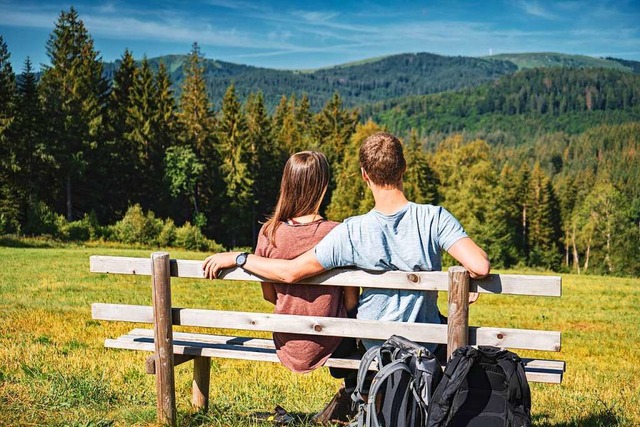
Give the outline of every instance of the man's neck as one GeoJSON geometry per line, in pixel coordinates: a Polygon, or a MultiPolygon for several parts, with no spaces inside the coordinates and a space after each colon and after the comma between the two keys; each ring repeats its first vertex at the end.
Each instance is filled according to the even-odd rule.
{"type": "Polygon", "coordinates": [[[377,211],[386,215],[391,215],[401,210],[408,202],[401,188],[392,187],[394,188],[387,187],[383,188],[372,185],[371,188],[375,202],[374,209],[377,211]]]}

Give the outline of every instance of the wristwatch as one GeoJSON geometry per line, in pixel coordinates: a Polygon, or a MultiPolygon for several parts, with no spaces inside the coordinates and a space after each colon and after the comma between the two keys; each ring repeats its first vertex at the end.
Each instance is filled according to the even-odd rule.
{"type": "Polygon", "coordinates": [[[239,267],[243,267],[245,264],[247,260],[248,254],[247,252],[241,252],[236,258],[236,266],[239,267]]]}

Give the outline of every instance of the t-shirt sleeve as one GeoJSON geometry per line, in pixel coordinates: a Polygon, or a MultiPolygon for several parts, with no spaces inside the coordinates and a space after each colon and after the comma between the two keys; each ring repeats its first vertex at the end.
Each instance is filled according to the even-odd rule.
{"type": "Polygon", "coordinates": [[[340,267],[354,266],[354,252],[347,225],[345,223],[341,223],[332,230],[316,245],[315,250],[316,257],[319,263],[327,270],[340,267]]]}
{"type": "Polygon", "coordinates": [[[441,248],[446,251],[456,242],[464,237],[468,237],[459,221],[448,211],[440,206],[440,213],[438,219],[438,243],[441,248]]]}
{"type": "Polygon", "coordinates": [[[268,239],[264,234],[264,226],[263,226],[258,235],[258,239],[256,244],[255,255],[257,255],[263,257],[268,257],[266,254],[266,250],[268,246],[268,239]]]}

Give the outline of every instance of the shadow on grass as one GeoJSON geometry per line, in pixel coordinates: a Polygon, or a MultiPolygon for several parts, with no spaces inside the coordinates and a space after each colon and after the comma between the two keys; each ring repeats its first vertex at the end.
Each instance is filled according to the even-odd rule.
{"type": "Polygon", "coordinates": [[[614,413],[610,411],[604,411],[606,412],[595,414],[587,414],[583,417],[574,421],[557,423],[545,421],[551,418],[549,414],[534,415],[532,418],[532,425],[539,427],[612,427],[625,425],[625,423],[614,413]]]}
{"type": "Polygon", "coordinates": [[[264,412],[254,412],[249,414],[243,415],[228,408],[224,409],[221,407],[213,406],[207,412],[183,413],[179,415],[180,420],[178,424],[182,427],[213,426],[235,426],[270,427],[286,425],[292,427],[307,427],[318,426],[312,422],[313,413],[297,413],[299,412],[288,413],[291,417],[290,422],[284,423],[279,423],[273,419],[274,413],[264,412]]]}
{"type": "Polygon", "coordinates": [[[51,248],[58,247],[61,245],[49,239],[21,238],[9,235],[5,235],[0,237],[0,246],[4,247],[19,248],[51,248]]]}

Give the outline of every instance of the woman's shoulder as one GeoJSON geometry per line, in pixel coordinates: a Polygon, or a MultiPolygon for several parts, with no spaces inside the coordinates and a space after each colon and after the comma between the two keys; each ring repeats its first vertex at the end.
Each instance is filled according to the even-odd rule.
{"type": "Polygon", "coordinates": [[[339,222],[329,220],[325,220],[320,223],[325,227],[330,228],[332,228],[331,229],[339,225],[341,223],[339,222]]]}

